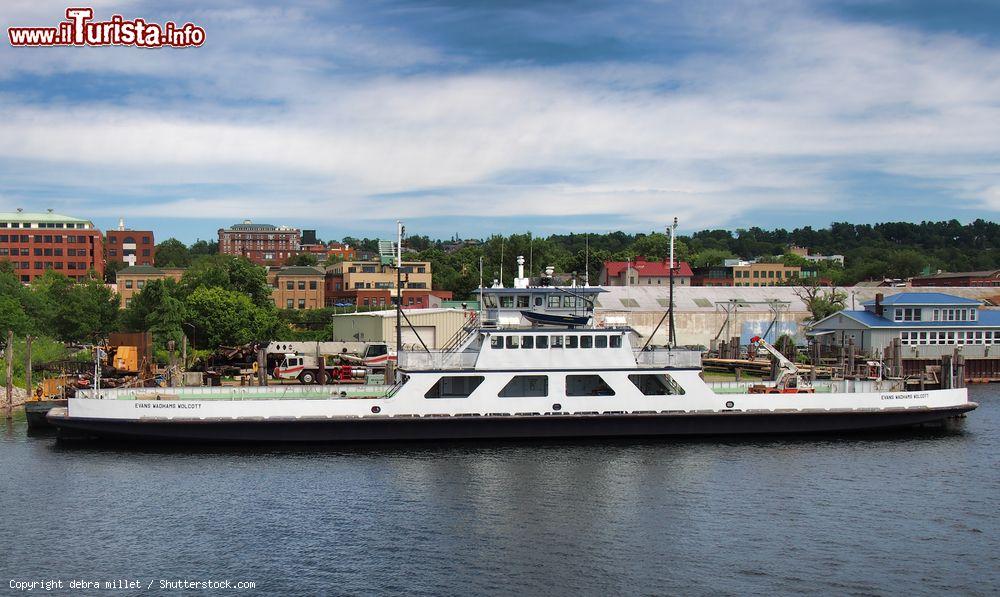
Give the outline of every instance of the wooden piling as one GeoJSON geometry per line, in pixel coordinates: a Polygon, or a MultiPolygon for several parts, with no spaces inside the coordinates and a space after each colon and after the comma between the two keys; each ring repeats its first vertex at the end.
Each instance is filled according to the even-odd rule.
{"type": "Polygon", "coordinates": [[[856,350],[853,338],[848,339],[847,356],[847,375],[853,378],[856,372],[856,350]]]}
{"type": "Polygon", "coordinates": [[[25,381],[26,399],[30,399],[33,397],[32,374],[32,347],[33,337],[27,334],[26,339],[26,353],[25,358],[26,362],[25,375],[25,381]]]}
{"type": "Polygon", "coordinates": [[[940,381],[941,389],[952,389],[953,373],[952,355],[946,355],[941,356],[941,370],[940,381]]]}
{"type": "Polygon", "coordinates": [[[257,373],[258,379],[258,385],[263,386],[268,386],[267,374],[266,353],[265,347],[259,347],[257,354],[257,361],[258,369],[257,373]]]}
{"type": "Polygon", "coordinates": [[[5,417],[8,421],[12,419],[13,398],[13,354],[14,350],[13,343],[13,331],[8,329],[6,349],[6,390],[5,417]]]}
{"type": "Polygon", "coordinates": [[[316,342],[316,357],[318,368],[317,383],[320,385],[326,385],[326,373],[325,360],[321,352],[321,345],[319,341],[316,342]]]}
{"type": "Polygon", "coordinates": [[[176,358],[175,354],[176,344],[175,340],[168,340],[167,345],[169,355],[168,362],[168,387],[176,387],[176,358]]]}

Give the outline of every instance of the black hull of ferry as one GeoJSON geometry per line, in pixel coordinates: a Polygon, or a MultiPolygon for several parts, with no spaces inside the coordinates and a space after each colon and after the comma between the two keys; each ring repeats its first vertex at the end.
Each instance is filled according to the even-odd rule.
{"type": "Polygon", "coordinates": [[[977,406],[974,402],[947,408],[853,412],[743,413],[739,412],[572,415],[397,417],[369,417],[352,419],[175,421],[133,421],[49,416],[49,422],[58,428],[60,439],[102,439],[130,442],[233,443],[320,443],[409,441],[645,437],[677,437],[837,434],[890,431],[918,427],[946,425],[977,406]]]}

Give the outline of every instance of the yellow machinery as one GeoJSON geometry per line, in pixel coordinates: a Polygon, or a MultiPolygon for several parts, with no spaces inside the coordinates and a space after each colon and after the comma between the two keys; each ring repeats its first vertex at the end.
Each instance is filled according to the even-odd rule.
{"type": "Polygon", "coordinates": [[[119,346],[115,348],[111,366],[118,371],[136,373],[139,371],[138,347],[134,346],[119,346]]]}

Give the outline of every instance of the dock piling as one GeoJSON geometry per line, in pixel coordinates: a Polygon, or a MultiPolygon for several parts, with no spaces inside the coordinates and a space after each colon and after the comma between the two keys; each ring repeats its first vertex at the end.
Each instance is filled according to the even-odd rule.
{"type": "Polygon", "coordinates": [[[6,390],[5,417],[8,421],[12,419],[13,396],[13,330],[8,330],[7,337],[6,352],[6,390]]]}
{"type": "Polygon", "coordinates": [[[26,399],[31,399],[33,394],[32,389],[33,389],[32,382],[32,346],[33,338],[31,335],[27,335],[25,339],[26,340],[25,371],[25,383],[26,399]]]}

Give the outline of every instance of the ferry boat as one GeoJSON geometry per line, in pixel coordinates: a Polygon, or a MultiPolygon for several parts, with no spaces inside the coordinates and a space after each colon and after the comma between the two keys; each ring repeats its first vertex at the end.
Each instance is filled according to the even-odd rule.
{"type": "Polygon", "coordinates": [[[62,436],[190,442],[326,442],[456,439],[800,434],[888,430],[947,422],[976,408],[964,388],[908,392],[899,380],[847,380],[811,385],[794,375],[794,365],[785,360],[777,382],[752,386],[706,383],[701,376],[700,351],[651,347],[629,326],[596,324],[541,325],[546,309],[593,309],[593,296],[603,291],[598,288],[528,286],[522,279],[514,289],[481,289],[495,313],[470,314],[469,324],[440,350],[399,349],[395,384],[218,388],[113,389],[80,391],[65,408],[53,409],[47,417],[62,436]]]}

